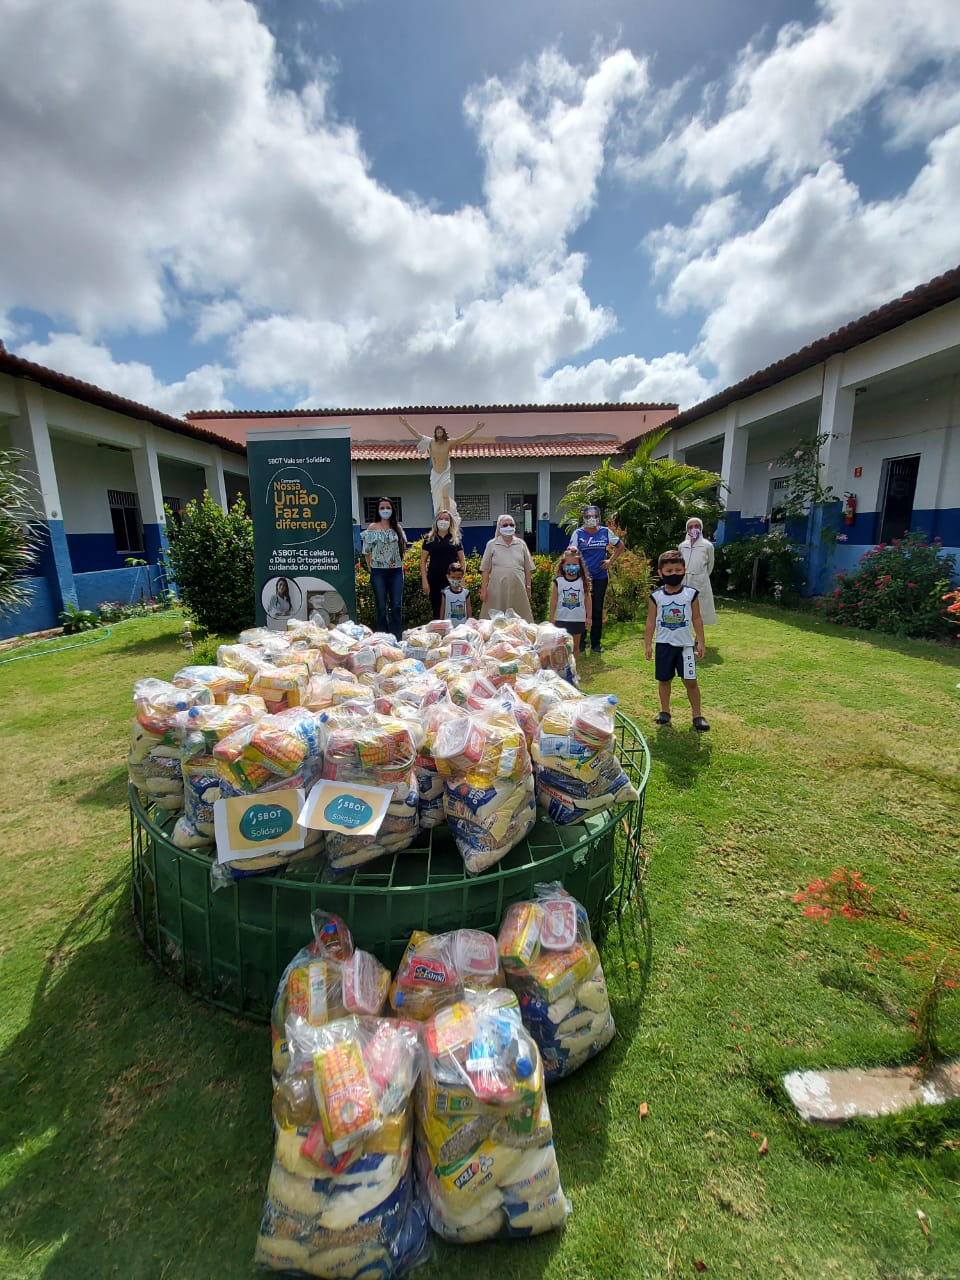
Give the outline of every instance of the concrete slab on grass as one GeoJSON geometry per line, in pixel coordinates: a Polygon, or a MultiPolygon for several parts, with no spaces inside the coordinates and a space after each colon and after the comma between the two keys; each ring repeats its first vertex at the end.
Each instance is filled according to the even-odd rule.
{"type": "Polygon", "coordinates": [[[923,1077],[917,1067],[879,1068],[866,1070],[812,1071],[794,1072],[784,1076],[784,1087],[802,1119],[823,1123],[835,1123],[858,1117],[875,1117],[895,1113],[920,1104],[935,1105],[960,1097],[960,1059],[939,1066],[923,1077]]]}

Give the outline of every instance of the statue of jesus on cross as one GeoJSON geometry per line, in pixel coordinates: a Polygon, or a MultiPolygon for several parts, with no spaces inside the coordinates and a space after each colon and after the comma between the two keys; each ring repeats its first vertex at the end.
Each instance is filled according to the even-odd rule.
{"type": "Polygon", "coordinates": [[[398,419],[404,427],[417,441],[417,451],[424,455],[429,454],[431,464],[430,479],[431,492],[434,515],[443,510],[449,511],[455,520],[459,517],[454,498],[454,489],[450,453],[452,446],[465,442],[485,426],[485,422],[481,421],[464,434],[451,440],[442,424],[436,426],[432,437],[420,435],[403,416],[398,419]]]}

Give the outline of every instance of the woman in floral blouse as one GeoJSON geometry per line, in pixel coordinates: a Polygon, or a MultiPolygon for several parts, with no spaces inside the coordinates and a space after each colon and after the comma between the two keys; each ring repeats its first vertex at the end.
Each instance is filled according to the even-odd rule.
{"type": "Polygon", "coordinates": [[[378,506],[379,519],[371,523],[362,535],[363,554],[370,573],[376,616],[376,631],[389,632],[399,640],[402,630],[403,557],[406,548],[406,539],[395,513],[393,503],[389,498],[380,498],[378,506]]]}

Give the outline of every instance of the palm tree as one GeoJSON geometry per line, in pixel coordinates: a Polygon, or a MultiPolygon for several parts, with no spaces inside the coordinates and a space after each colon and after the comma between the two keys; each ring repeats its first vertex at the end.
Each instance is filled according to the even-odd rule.
{"type": "Polygon", "coordinates": [[[24,579],[34,561],[42,537],[35,491],[17,467],[27,456],[15,450],[0,450],[0,617],[11,614],[29,602],[32,597],[32,585],[24,579]]]}
{"type": "Polygon", "coordinates": [[[705,530],[711,531],[723,509],[719,494],[720,478],[714,473],[665,458],[652,458],[652,454],[670,428],[663,428],[643,437],[633,455],[620,467],[613,466],[608,458],[596,470],[571,483],[560,502],[561,526],[570,533],[580,524],[583,507],[598,504],[608,521],[613,519],[631,548],[642,552],[654,563],[659,552],[678,543],[684,537],[686,520],[695,515],[703,520],[705,530]]]}

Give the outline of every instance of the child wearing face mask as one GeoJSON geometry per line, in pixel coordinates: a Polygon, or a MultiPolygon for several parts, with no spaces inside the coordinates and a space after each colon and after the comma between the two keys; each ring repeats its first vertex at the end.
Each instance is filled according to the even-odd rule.
{"type": "Polygon", "coordinates": [[[592,623],[586,638],[586,647],[597,653],[602,652],[602,634],[604,601],[609,578],[608,571],[624,550],[624,544],[619,535],[610,527],[601,523],[599,506],[589,505],[583,509],[581,527],[574,531],[569,546],[581,552],[591,581],[593,602],[592,623]]]}
{"type": "Polygon", "coordinates": [[[654,722],[662,727],[671,723],[670,703],[673,677],[679,675],[685,687],[693,716],[693,728],[699,732],[708,731],[710,726],[701,714],[701,697],[697,679],[696,658],[703,658],[705,650],[703,623],[696,588],[683,585],[686,567],[680,549],[670,549],[660,555],[657,562],[662,586],[651,593],[645,632],[645,656],[648,661],[654,656],[654,640],[656,644],[655,669],[661,709],[654,722]]]}
{"type": "Polygon", "coordinates": [[[554,578],[551,591],[549,621],[573,636],[575,659],[580,655],[581,639],[591,624],[592,608],[591,581],[580,552],[573,548],[568,548],[554,565],[554,578]]]}
{"type": "Polygon", "coordinates": [[[441,594],[440,618],[449,620],[456,625],[472,617],[472,607],[469,593],[465,587],[463,573],[459,565],[453,564],[449,571],[447,584],[441,594]]]}

